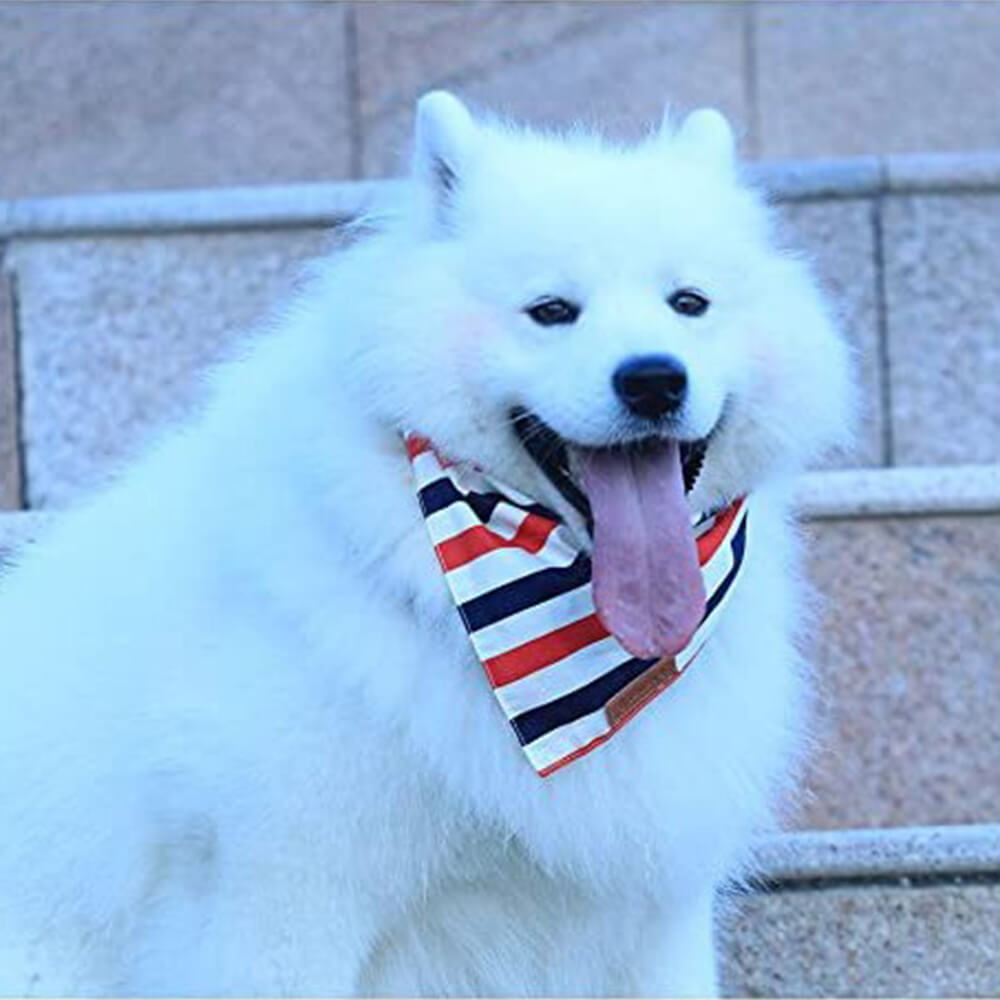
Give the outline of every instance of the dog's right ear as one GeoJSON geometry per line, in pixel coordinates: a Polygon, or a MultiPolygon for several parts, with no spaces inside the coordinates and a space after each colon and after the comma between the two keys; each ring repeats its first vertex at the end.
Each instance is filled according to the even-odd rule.
{"type": "Polygon", "coordinates": [[[679,146],[689,150],[706,162],[714,164],[727,170],[733,170],[736,160],[737,144],[731,125],[722,113],[712,108],[700,108],[689,113],[674,133],[674,142],[679,146]]]}
{"type": "Polygon", "coordinates": [[[461,185],[463,173],[470,157],[476,134],[476,123],[463,103],[447,91],[433,91],[421,97],[417,104],[413,161],[413,174],[431,195],[435,223],[445,228],[449,227],[455,197],[461,185]]]}

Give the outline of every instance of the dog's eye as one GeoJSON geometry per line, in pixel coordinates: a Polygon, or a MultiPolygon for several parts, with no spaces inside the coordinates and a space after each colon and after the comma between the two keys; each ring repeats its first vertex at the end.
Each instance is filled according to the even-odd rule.
{"type": "Polygon", "coordinates": [[[673,310],[681,315],[695,317],[703,315],[709,307],[710,302],[704,295],[692,289],[680,289],[672,294],[668,299],[668,303],[673,310]]]}
{"type": "Polygon", "coordinates": [[[573,303],[559,297],[549,297],[537,301],[523,310],[538,324],[544,326],[563,324],[573,324],[580,314],[580,307],[573,303]]]}

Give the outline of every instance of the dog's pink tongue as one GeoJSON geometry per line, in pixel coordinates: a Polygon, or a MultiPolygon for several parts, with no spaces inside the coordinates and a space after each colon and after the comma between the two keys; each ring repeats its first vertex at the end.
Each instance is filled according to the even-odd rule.
{"type": "Polygon", "coordinates": [[[654,453],[635,455],[623,452],[602,451],[587,453],[582,463],[583,483],[594,518],[593,563],[593,589],[597,613],[604,625],[632,655],[643,658],[672,656],[686,646],[701,620],[705,605],[705,592],[684,495],[684,483],[678,442],[664,442],[663,448],[654,453]]]}

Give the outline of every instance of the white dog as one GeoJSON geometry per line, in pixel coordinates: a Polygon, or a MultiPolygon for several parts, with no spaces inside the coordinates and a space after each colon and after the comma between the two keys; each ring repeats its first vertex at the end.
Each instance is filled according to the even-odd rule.
{"type": "MultiPolygon", "coordinates": [[[[742,865],[751,835],[770,827],[799,755],[806,678],[794,647],[798,563],[787,503],[789,476],[844,432],[848,393],[846,353],[802,262],[776,248],[765,209],[738,176],[731,130],[720,114],[704,109],[626,149],[582,133],[557,138],[474,118],[453,96],[435,92],[418,105],[413,177],[398,205],[365,223],[354,246],[315,265],[305,291],[241,359],[219,370],[210,406],[89,503],[67,514],[0,584],[0,994],[711,994],[716,988],[711,919],[716,888],[742,865]],[[459,489],[502,483],[501,508],[546,529],[560,553],[591,553],[593,581],[573,597],[595,604],[605,649],[679,666],[719,581],[698,564],[691,521],[739,508],[746,515],[741,567],[703,648],[680,678],[655,667],[625,713],[604,702],[562,743],[532,744],[503,678],[482,669],[483,635],[455,609],[463,582],[434,553],[440,525],[417,490],[436,476],[459,489]]],[[[558,669],[538,676],[573,692],[558,669]]]]}

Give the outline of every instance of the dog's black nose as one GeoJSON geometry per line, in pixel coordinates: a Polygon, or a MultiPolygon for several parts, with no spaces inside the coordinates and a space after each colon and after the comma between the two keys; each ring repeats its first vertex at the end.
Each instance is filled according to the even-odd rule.
{"type": "Polygon", "coordinates": [[[655,354],[634,357],[622,363],[615,371],[612,378],[613,386],[617,395],[632,413],[648,419],[661,418],[677,411],[683,403],[687,392],[687,373],[682,363],[671,355],[655,354]]]}

